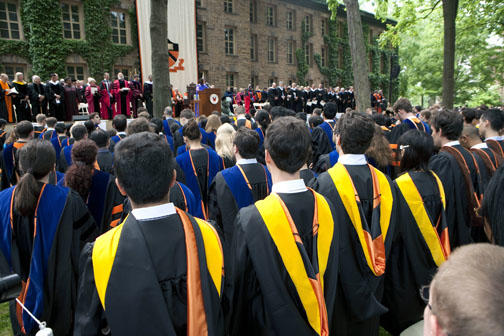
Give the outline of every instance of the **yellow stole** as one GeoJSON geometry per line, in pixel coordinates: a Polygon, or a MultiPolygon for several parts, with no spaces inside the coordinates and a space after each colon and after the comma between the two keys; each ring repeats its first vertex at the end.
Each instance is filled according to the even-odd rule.
{"type": "Polygon", "coordinates": [[[256,202],[256,206],[266,226],[271,237],[277,248],[284,265],[296,289],[307,316],[310,326],[320,335],[328,335],[328,320],[323,287],[324,276],[328,261],[334,230],[334,224],[331,211],[327,202],[324,197],[317,193],[313,192],[315,199],[314,222],[314,236],[318,234],[317,240],[318,272],[315,279],[308,276],[298,245],[302,243],[296,228],[288,211],[283,202],[277,194],[272,194],[261,201],[256,202]]]}
{"type": "Polygon", "coordinates": [[[385,175],[380,171],[369,165],[370,171],[373,178],[373,191],[374,197],[373,212],[376,211],[379,205],[379,222],[381,234],[373,240],[371,233],[364,229],[362,223],[365,218],[361,218],[361,210],[360,200],[352,180],[345,166],[340,162],[327,171],[331,177],[359,239],[367,264],[375,276],[380,276],[385,272],[386,264],[386,258],[385,243],[390,221],[393,203],[393,198],[390,185],[385,175]]]}
{"type": "MultiPolygon", "coordinates": [[[[424,205],[423,199],[409,173],[406,173],[396,179],[396,183],[405,199],[408,206],[425,241],[435,263],[438,267],[446,260],[450,253],[450,248],[448,232],[448,228],[444,228],[440,238],[437,229],[439,222],[435,225],[434,224],[428,215],[424,205]]],[[[432,172],[437,182],[444,210],[446,206],[445,195],[443,186],[440,180],[436,174],[432,172]]]]}

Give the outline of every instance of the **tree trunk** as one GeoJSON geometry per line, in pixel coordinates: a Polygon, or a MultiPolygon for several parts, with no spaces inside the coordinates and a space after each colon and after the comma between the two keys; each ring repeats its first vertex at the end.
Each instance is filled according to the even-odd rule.
{"type": "Polygon", "coordinates": [[[151,54],[153,86],[153,114],[155,117],[162,118],[164,108],[171,105],[171,93],[170,84],[169,61],[168,40],[167,31],[167,0],[151,0],[151,5],[150,26],[151,44],[152,56],[151,54]]]}
{"type": "Polygon", "coordinates": [[[454,100],[455,81],[454,77],[455,63],[455,52],[456,30],[456,20],[458,8],[458,0],[443,0],[444,37],[444,54],[443,77],[443,85],[442,102],[445,107],[450,109],[453,108],[454,100]]]}
{"type": "Polygon", "coordinates": [[[352,67],[354,78],[354,87],[357,111],[363,112],[371,105],[370,100],[371,93],[370,90],[368,60],[365,47],[362,28],[361,18],[358,0],[343,0],[346,8],[349,42],[352,61],[352,67]]]}

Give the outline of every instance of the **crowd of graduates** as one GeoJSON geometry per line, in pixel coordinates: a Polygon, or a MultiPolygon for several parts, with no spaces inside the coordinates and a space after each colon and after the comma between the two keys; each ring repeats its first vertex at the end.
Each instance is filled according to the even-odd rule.
{"type": "MultiPolygon", "coordinates": [[[[0,119],[1,158],[0,227],[0,275],[18,273],[24,282],[20,300],[39,319],[46,322],[57,335],[379,335],[380,326],[395,336],[422,323],[426,335],[503,335],[504,253],[499,245],[504,245],[503,214],[504,160],[504,110],[492,108],[450,110],[437,106],[416,112],[407,98],[398,99],[387,114],[377,93],[374,109],[366,112],[354,111],[351,101],[347,111],[326,97],[299,111],[286,104],[286,95],[272,87],[270,102],[257,111],[253,106],[236,105],[233,115],[196,116],[191,109],[182,109],[177,117],[171,107],[165,108],[162,120],[144,112],[131,121],[123,114],[116,115],[108,132],[100,128],[100,113],[93,113],[87,122],[68,125],[39,113],[34,124],[21,120],[11,132],[5,132],[6,121],[0,119]]],[[[12,302],[11,319],[15,335],[34,335],[39,328],[32,318],[12,302]]]]}

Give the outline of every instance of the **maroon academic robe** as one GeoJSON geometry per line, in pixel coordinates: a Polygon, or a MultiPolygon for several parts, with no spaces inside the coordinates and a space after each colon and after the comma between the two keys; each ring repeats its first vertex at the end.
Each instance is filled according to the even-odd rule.
{"type": "Polygon", "coordinates": [[[73,120],[73,116],[78,114],[78,103],[79,105],[77,88],[72,86],[66,86],[65,84],[64,89],[65,112],[65,121],[71,121],[73,120]]]}
{"type": "Polygon", "coordinates": [[[112,93],[114,97],[116,104],[116,109],[114,112],[114,116],[120,114],[124,114],[128,116],[132,115],[131,114],[130,109],[130,104],[132,96],[132,90],[127,91],[121,91],[122,88],[130,88],[128,81],[124,80],[115,80],[113,84],[113,88],[112,93]]]}
{"type": "Polygon", "coordinates": [[[101,119],[108,119],[106,120],[112,119],[112,115],[116,115],[115,110],[115,106],[111,103],[111,99],[110,95],[112,92],[113,88],[113,84],[110,80],[108,83],[108,89],[104,80],[100,84],[100,91],[101,95],[100,102],[100,111],[101,119]]]}
{"type": "Polygon", "coordinates": [[[142,85],[140,82],[136,81],[131,81],[129,84],[131,89],[132,95],[132,103],[133,113],[134,117],[137,117],[137,108],[143,106],[142,104],[143,98],[141,97],[142,93],[142,85]]]}
{"type": "Polygon", "coordinates": [[[88,106],[88,111],[90,114],[96,112],[100,111],[100,100],[101,100],[99,87],[95,85],[93,86],[90,85],[86,87],[85,94],[88,106]],[[92,88],[96,88],[97,89],[96,94],[92,94],[92,88]]]}

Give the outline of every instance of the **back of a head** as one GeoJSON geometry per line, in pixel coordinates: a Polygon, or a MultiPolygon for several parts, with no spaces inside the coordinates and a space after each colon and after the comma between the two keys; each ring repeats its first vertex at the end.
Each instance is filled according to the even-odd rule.
{"type": "Polygon", "coordinates": [[[185,109],[181,111],[180,115],[180,119],[187,119],[187,120],[195,118],[194,117],[194,112],[190,109],[185,109]]]}
{"type": "Polygon", "coordinates": [[[113,118],[112,125],[117,131],[118,132],[123,132],[126,130],[127,124],[127,119],[125,115],[119,114],[121,115],[117,115],[113,118]]]}
{"type": "Polygon", "coordinates": [[[297,118],[305,122],[307,121],[307,114],[304,112],[297,112],[296,114],[296,118],[297,118]]]}
{"type": "Polygon", "coordinates": [[[407,113],[411,113],[413,112],[413,108],[411,103],[408,98],[401,97],[395,102],[393,106],[393,110],[396,112],[400,110],[403,110],[407,112],[407,113]]]}
{"type": "Polygon", "coordinates": [[[68,169],[65,175],[65,185],[73,189],[85,200],[87,199],[92,184],[92,180],[98,148],[94,141],[87,139],[74,143],[71,153],[72,159],[72,164],[68,169]]]}
{"type": "Polygon", "coordinates": [[[7,121],[5,119],[1,118],[0,119],[0,128],[2,128],[7,125],[7,121]]]}
{"type": "Polygon", "coordinates": [[[15,128],[15,131],[18,137],[22,139],[27,139],[33,131],[33,126],[31,122],[25,120],[18,123],[15,128]]]}
{"type": "Polygon", "coordinates": [[[84,126],[86,127],[88,134],[89,134],[95,130],[96,128],[96,126],[92,120],[88,120],[84,122],[84,126]]]}
{"type": "Polygon", "coordinates": [[[228,125],[231,121],[229,117],[230,116],[224,115],[222,115],[220,116],[221,124],[225,124],[228,123],[228,125]]]}
{"type": "Polygon", "coordinates": [[[392,151],[390,148],[390,143],[386,138],[380,126],[375,125],[375,130],[373,138],[368,149],[366,150],[365,155],[373,159],[379,167],[386,167],[391,164],[392,158],[392,151]]]}
{"type": "Polygon", "coordinates": [[[155,117],[150,120],[151,126],[153,125],[154,126],[154,130],[157,135],[163,131],[163,121],[160,119],[156,117],[155,117]]]}
{"type": "Polygon", "coordinates": [[[246,113],[245,107],[243,106],[239,106],[235,108],[234,111],[236,115],[245,115],[246,113]]]}
{"type": "Polygon", "coordinates": [[[471,139],[480,139],[479,131],[478,128],[477,128],[471,124],[467,124],[463,126],[463,130],[462,131],[461,136],[465,136],[471,139]]]}
{"type": "Polygon", "coordinates": [[[201,132],[197,123],[194,119],[188,122],[183,128],[183,136],[187,138],[187,139],[191,141],[194,140],[199,140],[201,136],[201,132]]]}
{"type": "Polygon", "coordinates": [[[88,132],[87,128],[84,125],[80,124],[74,124],[76,125],[72,126],[71,131],[70,131],[73,138],[77,141],[83,140],[88,133],[88,132]]]}
{"type": "Polygon", "coordinates": [[[22,176],[16,187],[14,203],[16,212],[24,216],[33,216],[37,205],[37,202],[41,189],[37,181],[46,176],[55,168],[56,156],[53,146],[49,141],[36,139],[29,142],[19,150],[19,168],[22,176]]]}
{"type": "Polygon", "coordinates": [[[57,119],[54,117],[50,117],[46,119],[46,121],[47,127],[54,128],[57,123],[57,119]]]}
{"type": "Polygon", "coordinates": [[[121,187],[124,188],[127,195],[135,204],[139,205],[163,201],[167,195],[174,175],[175,163],[172,153],[165,139],[158,135],[148,132],[143,132],[127,137],[123,140],[115,147],[114,158],[114,164],[115,174],[121,187]]]}
{"type": "Polygon", "coordinates": [[[400,163],[401,171],[418,170],[428,171],[428,163],[430,158],[434,152],[434,143],[432,137],[428,134],[415,128],[404,133],[398,140],[398,145],[404,148],[400,163]]]}
{"type": "Polygon", "coordinates": [[[472,108],[466,108],[468,107],[464,108],[463,108],[461,112],[463,116],[465,123],[471,124],[476,117],[477,115],[476,110],[472,108]]]}
{"type": "Polygon", "coordinates": [[[89,139],[95,142],[96,144],[99,148],[103,148],[108,146],[110,136],[107,132],[101,129],[97,129],[90,134],[89,139]]]}
{"type": "Polygon", "coordinates": [[[276,106],[271,109],[271,117],[273,121],[277,119],[277,118],[289,116],[293,117],[295,116],[295,112],[282,106],[276,106]]]}
{"type": "Polygon", "coordinates": [[[312,128],[314,128],[318,126],[324,122],[323,118],[321,116],[317,115],[312,115],[309,119],[309,123],[312,128]]]}
{"type": "Polygon", "coordinates": [[[369,147],[373,138],[375,130],[375,124],[373,120],[369,115],[359,112],[351,112],[343,114],[336,124],[335,131],[340,136],[341,148],[345,154],[364,154],[369,147]]]}
{"type": "Polygon", "coordinates": [[[326,119],[334,119],[336,116],[338,109],[336,104],[332,102],[328,102],[324,107],[323,110],[323,114],[326,119]]]}
{"type": "Polygon", "coordinates": [[[481,208],[481,214],[488,223],[491,229],[492,238],[494,243],[500,246],[504,246],[504,227],[502,224],[502,218],[504,218],[504,207],[502,206],[504,203],[504,193],[501,191],[504,190],[504,166],[502,166],[497,169],[486,187],[484,197],[481,208]]]}
{"type": "Polygon", "coordinates": [[[133,134],[145,132],[150,132],[151,130],[149,122],[147,119],[139,117],[128,124],[127,128],[127,132],[128,136],[133,134]]]}
{"type": "Polygon", "coordinates": [[[256,114],[255,119],[261,128],[261,129],[266,130],[271,122],[271,119],[269,113],[263,110],[259,110],[256,114]]]}
{"type": "Polygon", "coordinates": [[[221,125],[221,121],[219,116],[214,114],[213,114],[208,117],[205,128],[206,132],[216,132],[217,130],[221,125]]]}
{"type": "Polygon", "coordinates": [[[148,120],[151,120],[151,116],[150,115],[147,111],[142,111],[144,112],[137,111],[138,113],[138,117],[144,118],[148,120]]]}
{"type": "Polygon", "coordinates": [[[504,324],[502,320],[504,313],[504,248],[488,244],[472,244],[460,247],[454,251],[446,262],[441,265],[431,284],[430,290],[431,294],[432,312],[437,319],[439,325],[447,335],[468,336],[477,336],[481,335],[492,336],[504,335],[504,324]]]}
{"type": "Polygon", "coordinates": [[[281,170],[290,174],[293,174],[300,170],[307,161],[311,153],[311,137],[309,132],[304,123],[300,120],[294,117],[283,117],[274,120],[268,129],[265,140],[265,148],[269,153],[276,166],[281,170]]]}
{"type": "Polygon", "coordinates": [[[56,133],[60,134],[64,134],[66,130],[66,125],[63,123],[57,123],[55,126],[56,133]]]}
{"type": "Polygon", "coordinates": [[[46,115],[44,114],[37,114],[36,117],[36,122],[39,124],[44,124],[46,120],[46,115]]]}
{"type": "Polygon", "coordinates": [[[321,116],[322,114],[322,109],[320,108],[315,108],[314,110],[313,108],[313,113],[311,114],[321,116]]]}
{"type": "Polygon", "coordinates": [[[443,109],[438,111],[433,114],[431,123],[433,128],[437,131],[442,131],[442,135],[449,140],[453,141],[458,140],[462,132],[463,128],[463,118],[461,114],[455,111],[446,109],[443,109]]]}
{"type": "Polygon", "coordinates": [[[501,131],[504,127],[504,112],[498,109],[494,108],[486,110],[483,110],[481,115],[481,119],[489,121],[491,129],[497,132],[501,131]]]}
{"type": "Polygon", "coordinates": [[[240,127],[236,133],[234,139],[234,144],[236,146],[241,157],[245,159],[250,159],[255,158],[259,147],[260,139],[258,134],[256,131],[249,129],[245,127],[240,127]]]}
{"type": "Polygon", "coordinates": [[[221,125],[217,131],[216,135],[215,146],[216,151],[221,157],[234,158],[233,144],[234,138],[236,131],[232,125],[228,123],[224,123],[226,124],[221,125]]]}

